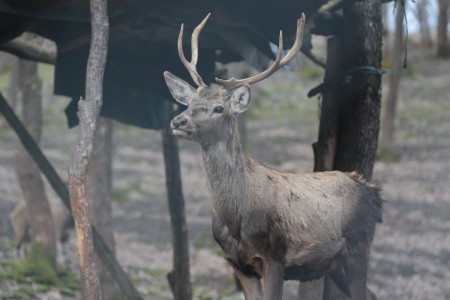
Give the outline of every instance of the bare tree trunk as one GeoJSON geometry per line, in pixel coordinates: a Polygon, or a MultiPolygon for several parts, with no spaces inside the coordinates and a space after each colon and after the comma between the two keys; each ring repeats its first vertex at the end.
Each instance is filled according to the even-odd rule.
{"type": "Polygon", "coordinates": [[[108,47],[109,25],[106,0],[90,0],[91,26],[91,42],[89,56],[87,64],[86,83],[86,100],[80,100],[78,104],[80,121],[78,132],[78,140],[69,170],[69,189],[72,211],[75,222],[80,260],[80,269],[83,292],[85,299],[102,299],[102,296],[95,262],[92,229],[92,225],[89,216],[89,208],[86,184],[88,167],[92,156],[93,145],[97,127],[97,122],[102,104],[103,92],[103,79],[106,61],[108,47]]]}
{"type": "MultiPolygon", "coordinates": [[[[187,228],[185,212],[185,207],[182,188],[179,157],[178,144],[176,138],[171,132],[168,121],[162,131],[163,151],[164,155],[166,178],[166,183],[172,232],[173,256],[173,269],[167,276],[173,292],[175,300],[187,300],[192,299],[192,289],[190,279],[190,273],[188,233],[187,228]]],[[[173,115],[173,110],[171,105],[168,106],[168,120],[170,121],[173,115]]]]}
{"type": "MultiPolygon", "coordinates": [[[[38,168],[25,149],[21,145],[17,158],[17,173],[24,198],[28,211],[29,221],[32,241],[40,245],[52,263],[56,263],[56,242],[52,216],[49,203],[47,199],[42,179],[38,168]]],[[[36,63],[27,61],[20,61],[20,86],[22,91],[23,109],[23,117],[24,123],[35,140],[39,143],[42,129],[42,107],[41,90],[42,84],[38,76],[36,63]]]]}
{"type": "Polygon", "coordinates": [[[430,26],[428,18],[428,8],[429,0],[419,0],[417,4],[417,17],[419,22],[421,37],[421,42],[424,47],[428,47],[428,48],[432,47],[433,43],[432,41],[431,34],[430,26]]]}
{"type": "MultiPolygon", "coordinates": [[[[338,122],[338,113],[339,109],[338,104],[339,100],[338,95],[338,86],[341,84],[340,79],[336,79],[339,81],[328,82],[330,88],[323,92],[319,129],[319,134],[317,143],[313,144],[313,148],[315,156],[314,171],[317,172],[333,170],[334,166],[335,155],[337,144],[338,122]]],[[[341,61],[341,56],[342,42],[340,38],[329,38],[327,45],[327,61],[325,77],[324,81],[333,80],[332,78],[339,78],[338,75],[342,72],[341,61]]]]}
{"type": "Polygon", "coordinates": [[[450,57],[450,46],[448,38],[448,34],[447,30],[448,20],[449,0],[438,0],[439,6],[438,18],[437,41],[437,52],[438,56],[442,58],[446,58],[450,57]]]}
{"type": "Polygon", "coordinates": [[[371,181],[376,154],[379,133],[381,98],[380,90],[381,84],[382,31],[381,12],[381,0],[364,1],[348,2],[344,7],[344,32],[342,66],[344,70],[353,70],[353,74],[349,79],[349,85],[342,89],[341,103],[339,121],[338,145],[335,160],[335,169],[343,171],[357,171],[367,179],[371,181]],[[359,69],[366,66],[370,69],[359,69]]]}
{"type": "Polygon", "coordinates": [[[395,26],[395,32],[392,56],[393,65],[389,77],[389,83],[388,92],[384,104],[384,108],[383,121],[381,125],[381,130],[380,149],[391,150],[394,132],[394,125],[396,117],[396,111],[398,95],[401,79],[403,63],[402,57],[404,41],[404,28],[403,24],[404,12],[404,7],[400,7],[402,2],[398,2],[396,10],[395,26]]]}
{"type": "MultiPolygon", "coordinates": [[[[93,225],[98,231],[113,254],[115,254],[115,247],[111,201],[112,197],[112,175],[113,149],[113,121],[105,118],[100,117],[98,123],[90,171],[88,175],[88,189],[91,221],[93,225]]],[[[113,277],[97,253],[95,254],[97,268],[100,278],[100,284],[102,291],[102,295],[104,299],[119,299],[123,297],[118,288],[113,277]]]]}

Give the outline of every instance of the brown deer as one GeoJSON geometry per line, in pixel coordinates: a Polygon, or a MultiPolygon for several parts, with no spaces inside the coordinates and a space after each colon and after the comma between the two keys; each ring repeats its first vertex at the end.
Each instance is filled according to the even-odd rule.
{"type": "Polygon", "coordinates": [[[304,15],[298,20],[296,38],[293,46],[286,56],[282,58],[282,32],[279,38],[279,49],[274,63],[263,73],[244,79],[215,80],[223,87],[216,89],[208,87],[196,71],[198,55],[198,37],[209,16],[192,33],[192,60],[188,62],[182,50],[183,24],[178,38],[178,49],[181,60],[188,70],[193,80],[199,86],[196,90],[186,82],[168,72],[164,73],[166,82],[173,97],[181,104],[187,106],[186,110],[171,121],[173,135],[197,142],[201,145],[203,162],[213,206],[213,236],[222,248],[226,258],[232,265],[241,284],[246,299],[258,299],[273,300],[282,299],[283,280],[296,280],[305,281],[319,278],[327,273],[351,299],[366,299],[366,284],[369,250],[377,222],[381,221],[381,200],[378,188],[368,183],[355,173],[330,172],[299,174],[292,174],[278,171],[248,157],[242,151],[238,136],[237,116],[249,108],[251,101],[249,85],[264,79],[288,63],[300,49],[305,19],[304,15]]]}

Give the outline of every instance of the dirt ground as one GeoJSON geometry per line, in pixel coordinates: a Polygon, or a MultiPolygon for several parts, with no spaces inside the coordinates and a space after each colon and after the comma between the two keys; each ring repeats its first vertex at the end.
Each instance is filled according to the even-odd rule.
{"type": "MultiPolygon", "coordinates": [[[[450,299],[450,118],[450,62],[437,60],[432,52],[416,52],[412,50],[409,54],[409,69],[401,86],[395,135],[394,155],[377,161],[375,166],[374,180],[381,184],[385,201],[383,223],[378,226],[371,254],[368,285],[380,299],[450,299]]],[[[119,261],[129,274],[145,299],[172,299],[165,275],[170,270],[172,260],[170,226],[166,197],[160,133],[117,124],[115,136],[115,158],[113,168],[114,201],[113,206],[115,236],[119,261]]],[[[311,144],[316,140],[318,124],[318,99],[306,99],[306,92],[320,82],[320,78],[310,79],[315,75],[300,71],[297,75],[282,71],[264,84],[256,87],[255,102],[247,119],[247,154],[284,171],[297,172],[312,171],[313,159],[311,144]]],[[[180,140],[183,184],[190,242],[192,279],[195,299],[237,299],[231,270],[220,256],[220,250],[211,237],[211,209],[198,146],[190,142],[180,140]]],[[[42,143],[42,148],[63,178],[67,178],[68,163],[75,139],[76,129],[66,130],[64,116],[61,112],[67,101],[58,97],[47,96],[45,104],[45,125],[42,143]]],[[[0,132],[0,239],[5,246],[13,237],[8,215],[21,197],[15,171],[15,153],[18,142],[11,130],[2,124],[0,132]]],[[[72,233],[66,259],[76,269],[76,255],[74,237],[72,233]]],[[[284,299],[296,299],[297,283],[286,283],[284,299]]],[[[1,246],[0,259],[16,257],[15,251],[11,247],[1,246]]],[[[9,299],[4,283],[0,283],[0,299],[9,299]]],[[[56,201],[56,195],[48,188],[48,196],[56,201]]],[[[51,87],[47,85],[45,94],[50,95],[51,87]]],[[[51,293],[46,299],[59,299],[51,293]]],[[[51,72],[44,68],[42,73],[51,72]]]]}

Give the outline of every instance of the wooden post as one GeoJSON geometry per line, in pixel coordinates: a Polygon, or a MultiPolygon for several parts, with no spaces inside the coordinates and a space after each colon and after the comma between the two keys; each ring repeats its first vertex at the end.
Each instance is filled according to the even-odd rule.
{"type": "Polygon", "coordinates": [[[69,191],[73,216],[75,221],[75,228],[77,236],[80,265],[81,280],[85,299],[102,299],[101,289],[99,282],[99,278],[95,264],[92,231],[92,225],[89,216],[89,206],[87,196],[87,175],[88,167],[92,154],[95,135],[97,126],[97,122],[102,104],[103,90],[103,78],[106,61],[109,30],[109,25],[106,0],[90,0],[91,26],[91,43],[89,56],[87,64],[86,83],[86,100],[80,100],[78,104],[80,121],[78,132],[78,140],[69,170],[69,191]]]}
{"type": "Polygon", "coordinates": [[[188,236],[185,212],[185,206],[182,189],[179,155],[177,139],[171,132],[169,125],[170,120],[173,116],[172,104],[168,104],[168,120],[166,125],[162,130],[163,149],[165,166],[167,192],[172,232],[173,256],[173,269],[168,275],[168,279],[174,295],[174,299],[179,300],[187,300],[192,299],[192,291],[190,279],[189,248],[188,236]]]}

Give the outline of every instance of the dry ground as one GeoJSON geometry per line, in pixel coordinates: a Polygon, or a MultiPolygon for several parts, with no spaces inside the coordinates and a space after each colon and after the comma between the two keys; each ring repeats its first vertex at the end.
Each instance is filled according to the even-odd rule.
{"type": "MultiPolygon", "coordinates": [[[[368,285],[380,299],[450,299],[450,152],[450,62],[436,60],[431,52],[421,53],[410,51],[410,69],[402,84],[396,127],[394,152],[397,156],[391,161],[378,160],[375,166],[374,179],[383,186],[385,199],[384,222],[378,226],[372,250],[368,285]]],[[[166,198],[160,132],[148,131],[117,124],[115,139],[114,184],[114,226],[119,260],[146,299],[172,299],[165,275],[171,268],[171,238],[166,198]]],[[[305,98],[306,91],[317,84],[321,79],[309,79],[315,73],[301,72],[298,79],[293,73],[282,72],[256,90],[255,103],[248,118],[248,138],[247,153],[284,171],[307,172],[312,170],[313,157],[310,144],[316,140],[318,122],[318,100],[305,98]]],[[[187,214],[191,254],[191,264],[195,299],[223,299],[235,293],[232,272],[220,256],[220,251],[211,238],[210,206],[198,145],[180,140],[183,183],[187,214]]],[[[15,155],[17,140],[8,128],[2,127],[0,134],[0,237],[3,246],[13,238],[8,215],[21,196],[15,173],[15,155]]],[[[61,110],[65,104],[64,100],[48,96],[46,101],[45,126],[42,145],[44,150],[63,178],[67,178],[67,167],[77,130],[66,130],[61,110]]],[[[285,292],[285,299],[294,299],[297,284],[289,283],[285,292]]],[[[0,260],[15,256],[11,247],[1,246],[0,260]]],[[[0,298],[7,298],[6,284],[0,282],[0,298]]],[[[68,260],[76,267],[76,252],[69,252],[68,260]]],[[[68,248],[74,250],[73,236],[68,248]]],[[[52,191],[48,190],[49,197],[56,198],[52,191]]]]}

